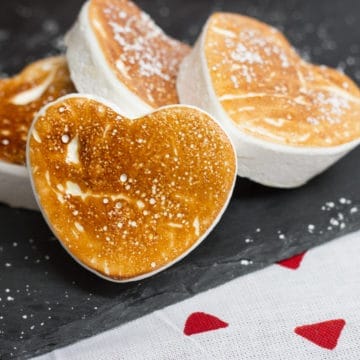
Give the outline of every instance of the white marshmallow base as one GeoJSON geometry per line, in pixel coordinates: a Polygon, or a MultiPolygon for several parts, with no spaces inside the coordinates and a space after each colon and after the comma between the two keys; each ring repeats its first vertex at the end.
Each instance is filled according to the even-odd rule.
{"type": "Polygon", "coordinates": [[[8,163],[0,161],[0,201],[8,205],[15,207],[19,207],[34,210],[39,210],[32,189],[30,181],[26,167],[20,165],[8,163]]]}
{"type": "Polygon", "coordinates": [[[229,117],[221,105],[215,93],[210,77],[205,56],[204,47],[205,35],[207,31],[206,25],[191,53],[184,59],[181,65],[177,81],[177,89],[181,103],[197,106],[211,114],[224,128],[233,142],[236,150],[238,162],[238,175],[267,186],[282,188],[294,188],[302,185],[325,170],[354,148],[360,143],[360,139],[335,147],[321,148],[309,147],[303,148],[299,147],[282,145],[265,141],[245,134],[240,131],[229,117]]]}
{"type": "Polygon", "coordinates": [[[85,3],[81,10],[80,14],[77,21],[73,27],[66,35],[65,40],[67,47],[66,55],[72,80],[79,93],[89,93],[106,99],[117,105],[121,110],[121,114],[130,118],[134,117],[138,117],[153,110],[153,108],[132,92],[121,82],[118,79],[108,64],[90,24],[89,17],[89,3],[85,3]]]}

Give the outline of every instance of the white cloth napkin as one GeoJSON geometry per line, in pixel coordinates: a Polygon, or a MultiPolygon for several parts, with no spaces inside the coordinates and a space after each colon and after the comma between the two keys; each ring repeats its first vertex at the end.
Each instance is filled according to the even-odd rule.
{"type": "Polygon", "coordinates": [[[183,301],[101,334],[37,358],[43,360],[57,359],[96,360],[144,359],[148,360],[225,359],[259,360],[272,359],[328,359],[355,360],[360,359],[360,231],[313,249],[298,257],[281,265],[275,264],[263,270],[238,278],[223,285],[183,301]]]}

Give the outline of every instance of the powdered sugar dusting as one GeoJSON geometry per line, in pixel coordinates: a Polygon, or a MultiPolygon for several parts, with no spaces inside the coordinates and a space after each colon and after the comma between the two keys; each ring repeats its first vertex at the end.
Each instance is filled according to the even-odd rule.
{"type": "MultiPolygon", "coordinates": [[[[124,53],[121,55],[119,60],[123,65],[128,59],[129,53],[133,54],[130,62],[139,64],[139,73],[144,77],[158,76],[164,80],[169,81],[170,78],[168,73],[169,69],[164,69],[164,65],[162,61],[159,57],[159,53],[151,51],[152,49],[146,52],[145,48],[148,42],[153,40],[160,36],[164,36],[162,32],[145,13],[141,13],[141,22],[149,25],[147,26],[149,30],[144,37],[136,37],[129,41],[128,42],[126,34],[131,34],[133,30],[132,28],[133,18],[131,18],[127,21],[125,26],[121,26],[117,23],[113,21],[108,22],[113,32],[114,38],[123,49],[124,53]]],[[[121,15],[121,19],[127,18],[121,15]]],[[[124,12],[120,13],[124,15],[124,12]]]]}
{"type": "Polygon", "coordinates": [[[258,64],[263,64],[263,60],[258,52],[250,51],[243,45],[244,44],[238,43],[234,51],[232,51],[230,56],[232,60],[241,62],[242,63],[246,63],[253,64],[257,63],[258,64]]]}

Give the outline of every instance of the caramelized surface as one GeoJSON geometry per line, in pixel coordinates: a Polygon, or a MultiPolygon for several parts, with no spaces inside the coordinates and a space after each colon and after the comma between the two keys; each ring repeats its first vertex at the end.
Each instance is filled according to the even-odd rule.
{"type": "Polygon", "coordinates": [[[212,119],[197,110],[178,106],[173,108],[163,109],[137,120],[129,120],[120,116],[111,109],[93,100],[78,97],[65,100],[48,108],[45,115],[40,117],[36,123],[30,139],[30,168],[42,208],[50,222],[56,235],[70,252],[84,264],[100,273],[115,279],[129,278],[150,272],[167,264],[178,257],[193,245],[210,227],[226,203],[235,175],[235,155],[226,135],[212,119]]]}
{"type": "Polygon", "coordinates": [[[228,115],[242,132],[267,141],[288,145],[301,146],[326,147],[340,145],[359,138],[360,134],[360,92],[357,86],[345,75],[327,67],[311,65],[302,60],[281,33],[272,27],[253,19],[235,14],[217,13],[209,19],[205,40],[205,53],[212,83],[217,96],[228,115]]]}
{"type": "Polygon", "coordinates": [[[179,103],[176,89],[176,78],[179,66],[183,58],[191,50],[188,46],[165,35],[162,31],[150,18],[131,2],[127,0],[91,0],[89,8],[90,23],[109,65],[119,80],[128,88],[144,101],[154,108],[170,104],[175,104],[179,103]]]}
{"type": "Polygon", "coordinates": [[[38,110],[44,105],[70,92],[76,92],[70,78],[69,73],[65,59],[62,57],[54,57],[38,61],[28,66],[18,75],[12,78],[0,80],[0,160],[21,165],[25,164],[25,150],[28,131],[34,117],[38,110]]]}

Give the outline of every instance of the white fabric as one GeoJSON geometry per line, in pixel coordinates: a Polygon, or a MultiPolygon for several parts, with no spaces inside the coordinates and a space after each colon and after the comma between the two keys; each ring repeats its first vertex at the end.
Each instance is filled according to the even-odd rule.
{"type": "Polygon", "coordinates": [[[43,360],[61,359],[87,360],[144,359],[148,360],[175,359],[183,360],[208,359],[240,359],[244,360],[289,359],[360,359],[360,231],[311,250],[306,253],[300,266],[296,271],[275,264],[265,269],[236,279],[223,285],[114,329],[88,339],[37,358],[43,360]],[[294,333],[294,327],[339,318],[345,319],[346,324],[334,350],[324,349],[294,333]],[[187,336],[183,335],[184,325],[188,316],[192,313],[200,311],[213,315],[230,324],[227,328],[187,336]]]}

